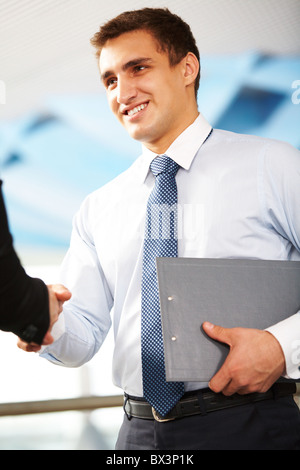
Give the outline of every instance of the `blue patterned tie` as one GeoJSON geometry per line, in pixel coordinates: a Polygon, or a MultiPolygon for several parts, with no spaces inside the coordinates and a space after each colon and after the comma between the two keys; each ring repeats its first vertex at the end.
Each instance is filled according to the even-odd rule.
{"type": "Polygon", "coordinates": [[[184,393],[184,384],[180,382],[166,382],[165,373],[164,353],[160,312],[160,307],[157,276],[156,271],[156,257],[177,257],[177,189],[175,177],[179,167],[172,159],[164,155],[154,159],[150,166],[155,177],[155,186],[148,200],[147,211],[146,229],[144,245],[142,288],[142,357],[144,397],[155,409],[161,416],[165,416],[174,406],[184,393]]]}

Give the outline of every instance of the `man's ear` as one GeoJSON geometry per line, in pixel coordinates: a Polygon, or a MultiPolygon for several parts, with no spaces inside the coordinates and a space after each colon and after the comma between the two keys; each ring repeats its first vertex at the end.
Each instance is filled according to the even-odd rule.
{"type": "Polygon", "coordinates": [[[199,70],[199,66],[200,68],[199,62],[197,58],[193,53],[189,52],[184,58],[182,61],[184,68],[184,75],[185,81],[187,86],[193,84],[195,81],[197,77],[199,70]]]}

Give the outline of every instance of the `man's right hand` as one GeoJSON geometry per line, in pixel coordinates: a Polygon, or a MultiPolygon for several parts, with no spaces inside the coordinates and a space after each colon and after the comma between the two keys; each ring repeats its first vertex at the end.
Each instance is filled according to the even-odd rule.
{"type": "MultiPolygon", "coordinates": [[[[72,294],[67,288],[60,284],[56,284],[52,285],[48,285],[49,305],[50,321],[49,328],[43,339],[42,345],[48,345],[53,343],[54,339],[51,333],[53,326],[59,318],[59,315],[62,311],[64,302],[69,300],[72,294]]],[[[28,343],[19,338],[17,344],[19,348],[27,352],[36,352],[41,349],[41,345],[34,343],[28,343]]]]}

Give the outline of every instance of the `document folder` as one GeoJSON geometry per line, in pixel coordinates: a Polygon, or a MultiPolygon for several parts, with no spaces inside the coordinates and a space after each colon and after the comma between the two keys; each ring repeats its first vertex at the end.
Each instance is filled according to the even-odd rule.
{"type": "Polygon", "coordinates": [[[221,366],[229,351],[229,347],[208,337],[200,326],[206,321],[225,327],[242,327],[264,329],[300,311],[300,261],[269,261],[237,259],[158,258],[157,263],[166,369],[167,381],[193,381],[208,382],[221,366]]]}

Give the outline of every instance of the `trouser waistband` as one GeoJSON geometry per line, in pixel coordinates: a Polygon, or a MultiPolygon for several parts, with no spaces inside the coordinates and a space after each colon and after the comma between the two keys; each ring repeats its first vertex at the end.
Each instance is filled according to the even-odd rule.
{"type": "Polygon", "coordinates": [[[235,394],[231,396],[226,396],[221,393],[214,393],[209,389],[199,390],[187,393],[182,397],[171,411],[164,417],[159,415],[149,403],[143,399],[124,394],[124,411],[128,419],[134,417],[142,419],[154,419],[159,422],[169,421],[185,417],[212,412],[263,400],[274,399],[294,394],[296,391],[296,383],[275,383],[266,393],[253,393],[245,395],[235,394]]]}

